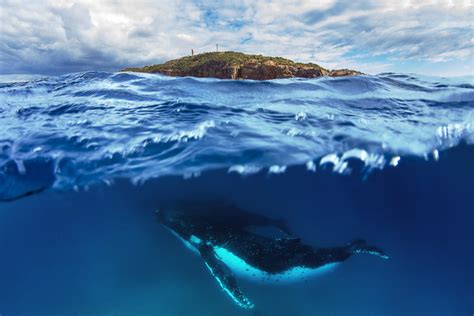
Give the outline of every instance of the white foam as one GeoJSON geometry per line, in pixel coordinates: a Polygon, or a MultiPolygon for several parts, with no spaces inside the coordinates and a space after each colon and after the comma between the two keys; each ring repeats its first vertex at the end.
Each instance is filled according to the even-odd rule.
{"type": "Polygon", "coordinates": [[[189,140],[198,140],[204,137],[207,132],[208,129],[215,127],[215,122],[212,120],[208,120],[210,121],[205,121],[198,124],[197,124],[195,128],[191,130],[181,131],[178,132],[168,137],[167,141],[175,141],[186,142],[189,140]]]}
{"type": "Polygon", "coordinates": [[[310,160],[306,163],[306,167],[308,171],[316,172],[314,171],[316,171],[316,167],[315,163],[311,160],[310,160]]]}
{"type": "Polygon", "coordinates": [[[334,153],[323,156],[320,160],[319,164],[320,166],[333,164],[332,169],[336,173],[345,174],[352,172],[348,162],[351,159],[355,159],[360,161],[363,163],[365,171],[368,172],[374,169],[382,169],[386,164],[386,160],[382,154],[370,153],[362,149],[355,148],[345,152],[340,156],[334,153]]]}
{"type": "Polygon", "coordinates": [[[369,156],[366,150],[355,148],[344,152],[344,153],[341,158],[341,160],[354,159],[358,159],[364,162],[365,163],[369,156]]]}
{"type": "Polygon", "coordinates": [[[230,167],[229,166],[228,173],[235,172],[243,175],[252,174],[259,172],[261,169],[260,167],[248,165],[234,165],[230,167]]]}
{"type": "Polygon", "coordinates": [[[401,158],[400,156],[396,156],[392,157],[389,164],[394,167],[398,166],[399,162],[401,158]]]}
{"type": "Polygon", "coordinates": [[[443,126],[438,127],[437,130],[437,134],[440,139],[457,139],[461,138],[461,137],[469,134],[472,132],[472,128],[470,123],[453,123],[455,124],[450,124],[443,126]]]}
{"type": "Polygon", "coordinates": [[[339,157],[335,154],[329,154],[322,157],[319,163],[320,165],[321,166],[325,164],[330,163],[334,165],[337,165],[339,162],[339,157]]]}
{"type": "Polygon", "coordinates": [[[287,166],[283,165],[284,166],[274,165],[269,168],[269,173],[279,174],[280,173],[284,173],[286,170],[287,166]]]}
{"type": "Polygon", "coordinates": [[[300,121],[302,121],[306,119],[307,118],[307,114],[306,113],[301,111],[302,112],[298,112],[295,116],[295,120],[300,121]]]}

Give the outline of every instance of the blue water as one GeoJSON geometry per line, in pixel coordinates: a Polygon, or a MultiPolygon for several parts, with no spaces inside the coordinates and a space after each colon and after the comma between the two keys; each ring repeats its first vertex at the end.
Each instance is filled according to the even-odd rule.
{"type": "Polygon", "coordinates": [[[142,74],[89,72],[0,84],[0,315],[431,315],[471,315],[474,310],[474,231],[474,200],[472,193],[474,174],[474,78],[444,78],[397,74],[343,78],[289,79],[258,82],[168,77],[142,74]],[[286,220],[293,231],[314,246],[340,245],[360,236],[383,248],[393,259],[386,261],[369,256],[355,256],[330,273],[303,283],[281,286],[262,285],[240,280],[241,287],[257,306],[252,312],[239,309],[221,290],[200,260],[154,220],[153,210],[179,200],[232,202],[247,210],[286,220]]]}

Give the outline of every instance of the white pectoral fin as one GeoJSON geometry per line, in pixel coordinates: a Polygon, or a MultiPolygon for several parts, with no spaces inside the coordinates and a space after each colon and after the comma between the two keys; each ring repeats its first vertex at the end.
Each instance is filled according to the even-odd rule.
{"type": "Polygon", "coordinates": [[[246,309],[250,309],[254,307],[254,305],[242,292],[235,278],[231,272],[216,256],[212,247],[208,246],[204,246],[199,249],[201,256],[212,275],[216,280],[220,286],[232,299],[238,306],[246,309]]]}

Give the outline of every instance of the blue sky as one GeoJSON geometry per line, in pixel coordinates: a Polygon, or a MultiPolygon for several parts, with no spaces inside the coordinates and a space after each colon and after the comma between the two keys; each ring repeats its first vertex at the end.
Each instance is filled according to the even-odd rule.
{"type": "Polygon", "coordinates": [[[55,74],[91,70],[114,71],[126,66],[136,66],[156,63],[190,54],[192,47],[197,53],[214,50],[217,42],[222,50],[232,50],[284,57],[303,62],[314,62],[328,68],[353,68],[367,73],[392,72],[406,72],[447,76],[474,75],[474,9],[472,0],[380,0],[258,1],[213,1],[195,0],[187,1],[117,0],[43,0],[0,0],[0,74],[28,73],[37,74],[55,74]]]}

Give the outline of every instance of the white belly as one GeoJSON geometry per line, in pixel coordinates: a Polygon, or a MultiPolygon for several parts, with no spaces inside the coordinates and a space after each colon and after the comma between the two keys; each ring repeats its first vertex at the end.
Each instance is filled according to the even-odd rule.
{"type": "Polygon", "coordinates": [[[229,267],[229,268],[236,276],[254,281],[269,283],[284,283],[301,281],[311,277],[313,277],[332,270],[338,263],[332,263],[324,265],[314,269],[305,267],[293,267],[290,269],[280,273],[275,274],[266,272],[250,265],[242,259],[223,247],[214,246],[214,251],[220,260],[229,267]]]}

